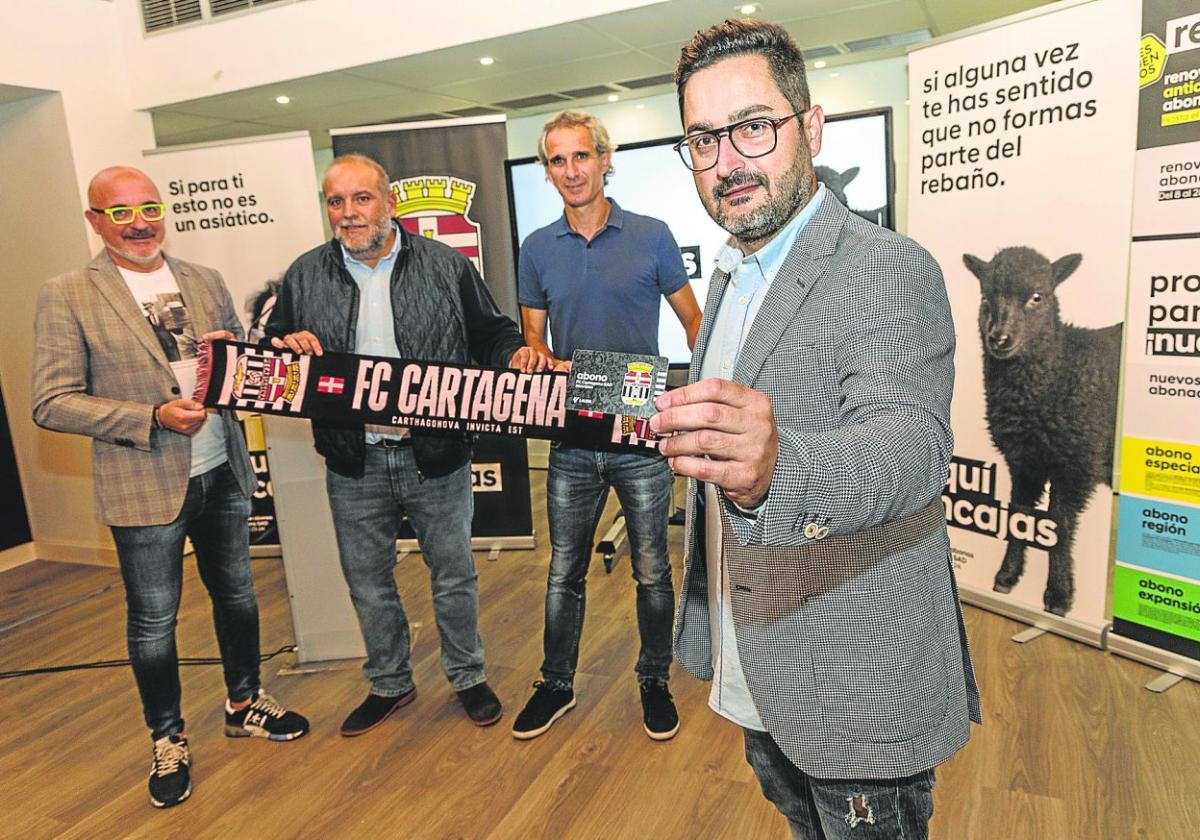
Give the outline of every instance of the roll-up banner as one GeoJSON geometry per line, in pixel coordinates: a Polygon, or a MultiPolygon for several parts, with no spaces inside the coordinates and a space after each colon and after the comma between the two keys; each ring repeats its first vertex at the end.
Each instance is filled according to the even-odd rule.
{"type": "Polygon", "coordinates": [[[943,269],[957,331],[956,380],[952,414],[955,450],[943,499],[957,573],[965,600],[1099,646],[1106,626],[1113,460],[1127,275],[1135,138],[1136,91],[1129,85],[1129,56],[1138,39],[1138,4],[1122,0],[1096,0],[1048,6],[910,51],[910,139],[909,234],[932,253],[943,269]]]}
{"type": "MultiPolygon", "coordinates": [[[[504,165],[507,146],[505,118],[499,116],[332,130],[334,154],[363,153],[380,162],[389,174],[397,201],[397,219],[410,233],[435,239],[459,251],[476,265],[500,309],[519,323],[509,207],[504,165]]],[[[534,544],[526,442],[517,439],[481,438],[476,442],[472,468],[475,491],[475,514],[472,528],[473,544],[479,548],[531,548],[534,544]]],[[[415,537],[408,528],[405,546],[416,550],[415,537]]]]}
{"type": "Polygon", "coordinates": [[[1116,571],[1114,577],[1112,650],[1162,667],[1200,680],[1200,3],[1195,0],[1144,0],[1140,32],[1138,134],[1128,323],[1116,571]]]}
{"type": "MultiPolygon", "coordinates": [[[[146,150],[143,167],[159,188],[167,208],[166,252],[174,256],[220,270],[245,326],[251,334],[264,304],[272,299],[271,283],[278,280],[292,260],[321,241],[323,234],[311,143],[306,131],[244,140],[146,150]]],[[[249,525],[253,555],[279,555],[279,540],[266,445],[261,418],[245,416],[243,424],[259,484],[249,525]]]]}

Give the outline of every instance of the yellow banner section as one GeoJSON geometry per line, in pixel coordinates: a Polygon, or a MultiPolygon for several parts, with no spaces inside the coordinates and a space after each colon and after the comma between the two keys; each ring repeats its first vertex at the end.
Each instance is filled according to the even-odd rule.
{"type": "Polygon", "coordinates": [[[1192,109],[1190,110],[1170,113],[1162,115],[1161,120],[1161,126],[1166,127],[1200,121],[1200,109],[1192,109]]]}
{"type": "Polygon", "coordinates": [[[1200,505],[1200,445],[1124,437],[1122,447],[1121,492],[1200,505]]]}
{"type": "Polygon", "coordinates": [[[243,420],[247,445],[248,452],[266,452],[266,447],[261,414],[251,414],[244,416],[243,420]]]}

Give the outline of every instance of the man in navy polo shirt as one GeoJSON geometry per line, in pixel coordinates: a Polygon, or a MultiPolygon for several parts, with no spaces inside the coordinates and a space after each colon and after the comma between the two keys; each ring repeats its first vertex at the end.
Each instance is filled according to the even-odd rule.
{"type": "MultiPolygon", "coordinates": [[[[676,242],[664,222],[625,211],[604,195],[614,148],[603,125],[596,117],[584,111],[563,111],[546,123],[539,141],[538,157],[565,204],[562,218],[532,233],[520,247],[519,296],[527,345],[549,355],[545,330],[549,319],[559,369],[568,369],[570,356],[576,348],[657,355],[660,296],[665,296],[685,329],[691,347],[701,318],[676,242]]],[[[513,736],[523,740],[539,736],[576,704],[573,684],[584,617],[586,578],[595,530],[611,485],[616,488],[630,540],[641,646],[636,669],[641,694],[645,732],[654,740],[670,740],[679,729],[678,716],[668,688],[674,601],[666,533],[672,504],[672,474],[665,460],[655,452],[622,454],[555,444],[551,452],[546,491],[552,548],[545,608],[543,679],[534,683],[535,692],[514,723],[513,736]]]]}

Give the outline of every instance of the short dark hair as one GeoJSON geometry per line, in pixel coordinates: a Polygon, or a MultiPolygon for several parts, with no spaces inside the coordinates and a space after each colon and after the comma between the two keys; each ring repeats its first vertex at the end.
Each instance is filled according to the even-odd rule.
{"type": "Polygon", "coordinates": [[[785,30],[778,25],[751,19],[729,19],[697,34],[692,40],[682,48],[675,72],[679,107],[682,117],[685,85],[694,73],[725,59],[742,55],[762,55],[766,60],[773,80],[783,95],[797,112],[807,111],[810,105],[810,98],[802,52],[785,30]]]}

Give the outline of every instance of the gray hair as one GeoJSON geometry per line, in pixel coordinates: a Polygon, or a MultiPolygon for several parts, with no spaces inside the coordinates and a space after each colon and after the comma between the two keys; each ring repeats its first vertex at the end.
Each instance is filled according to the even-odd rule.
{"type": "Polygon", "coordinates": [[[335,158],[326,170],[326,174],[336,166],[352,163],[367,167],[375,172],[379,179],[379,189],[381,197],[385,197],[391,193],[391,180],[385,168],[375,159],[360,153],[348,153],[335,158]]]}
{"type": "MultiPolygon", "coordinates": [[[[544,167],[548,165],[548,155],[545,143],[550,132],[558,128],[581,127],[586,128],[589,132],[593,146],[598,156],[615,151],[619,147],[611,141],[606,128],[600,119],[593,114],[583,110],[572,109],[558,112],[545,123],[537,144],[537,159],[544,167]]],[[[615,172],[611,165],[604,176],[604,184],[607,185],[609,177],[615,172]]]]}

